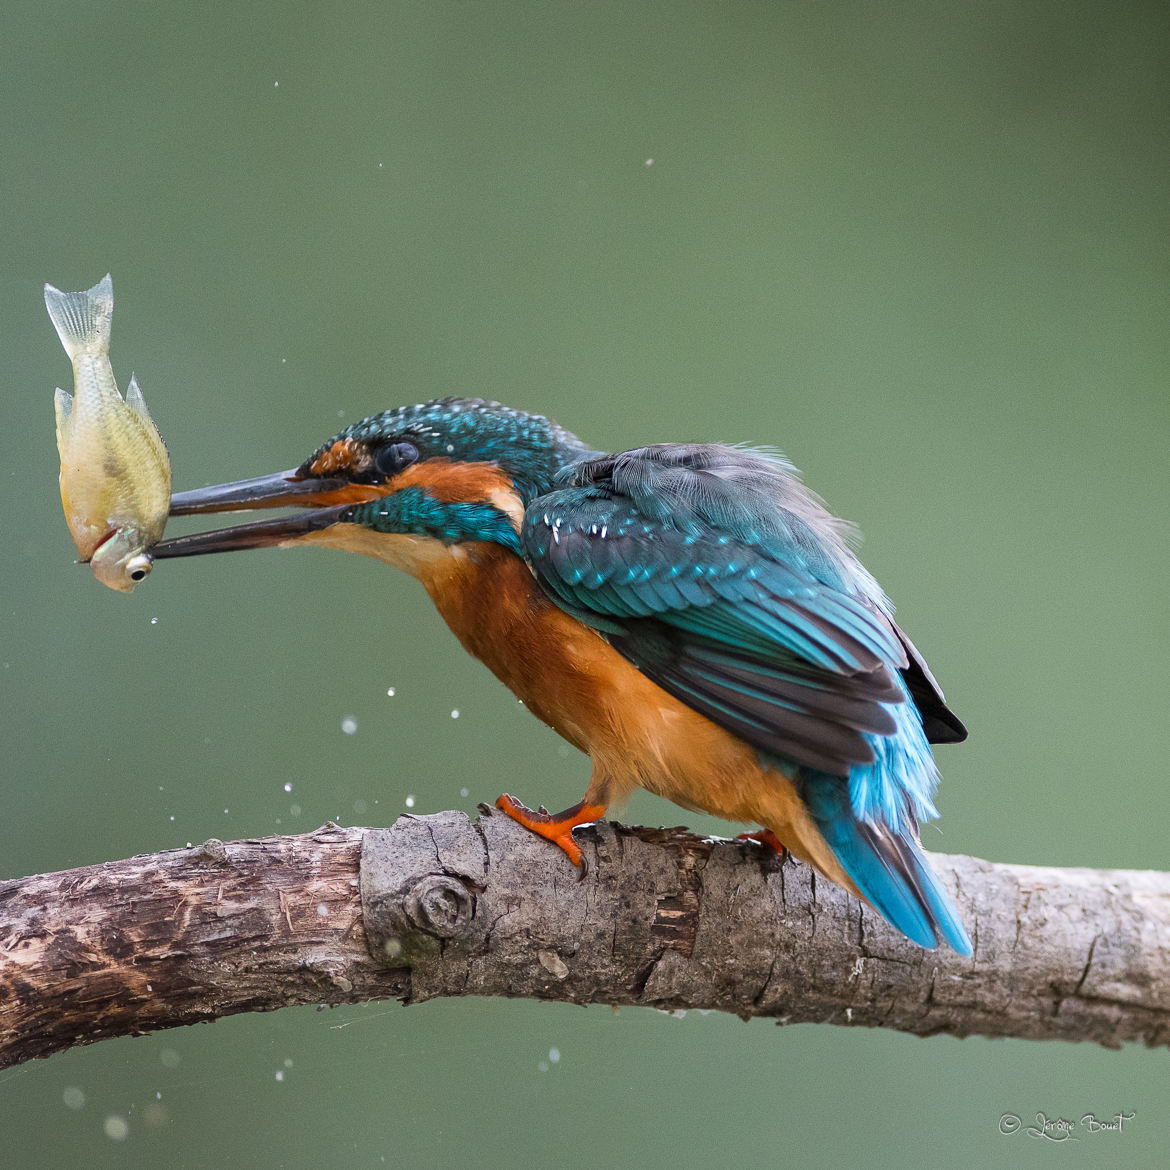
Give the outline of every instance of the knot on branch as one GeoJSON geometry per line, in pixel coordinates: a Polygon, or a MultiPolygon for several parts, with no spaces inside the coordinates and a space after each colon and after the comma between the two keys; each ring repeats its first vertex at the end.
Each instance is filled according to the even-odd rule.
{"type": "Polygon", "coordinates": [[[477,914],[477,897],[484,887],[486,862],[480,838],[465,815],[455,814],[428,817],[402,816],[391,828],[368,830],[363,840],[361,867],[361,893],[368,951],[381,965],[418,968],[441,951],[446,955],[451,944],[469,948],[482,933],[477,914]]]}
{"type": "Polygon", "coordinates": [[[445,874],[436,875],[432,874],[423,878],[406,894],[403,903],[406,914],[416,927],[438,938],[449,938],[455,936],[469,924],[474,914],[475,899],[473,894],[462,881],[445,874]]]}

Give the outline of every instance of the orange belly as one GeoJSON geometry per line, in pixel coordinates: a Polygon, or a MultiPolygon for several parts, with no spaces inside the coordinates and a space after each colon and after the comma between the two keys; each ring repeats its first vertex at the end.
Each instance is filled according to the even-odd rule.
{"type": "Polygon", "coordinates": [[[689,809],[768,828],[794,853],[849,890],[856,890],[833,856],[787,776],[761,762],[756,750],[664,691],[618,653],[600,635],[563,611],[547,598],[522,560],[499,546],[486,544],[466,547],[462,557],[420,576],[441,615],[468,651],[485,663],[538,717],[591,757],[595,771],[584,802],[605,805],[625,798],[637,786],[689,809]]]}

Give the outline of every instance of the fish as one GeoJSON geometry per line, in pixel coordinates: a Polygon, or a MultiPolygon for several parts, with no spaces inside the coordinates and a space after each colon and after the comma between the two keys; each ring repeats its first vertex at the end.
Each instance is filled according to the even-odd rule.
{"type": "Polygon", "coordinates": [[[171,471],[167,449],[149,413],[136,377],[132,374],[124,400],[118,389],[109,357],[113,303],[112,279],[109,274],[88,291],[64,292],[46,283],[44,293],[46,308],[74,370],[74,395],[57,387],[54,398],[57,443],[60,460],[60,491],[66,519],[80,556],[101,583],[116,591],[129,592],[150,573],[153,563],[149,549],[162,538],[170,507],[171,471]]]}

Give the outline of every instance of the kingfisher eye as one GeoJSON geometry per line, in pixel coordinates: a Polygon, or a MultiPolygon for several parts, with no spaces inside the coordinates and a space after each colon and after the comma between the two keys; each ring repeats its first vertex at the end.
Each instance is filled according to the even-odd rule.
{"type": "Polygon", "coordinates": [[[418,460],[419,452],[414,443],[403,440],[388,443],[381,447],[374,456],[374,462],[379,472],[389,478],[399,473],[405,468],[418,460]]]}

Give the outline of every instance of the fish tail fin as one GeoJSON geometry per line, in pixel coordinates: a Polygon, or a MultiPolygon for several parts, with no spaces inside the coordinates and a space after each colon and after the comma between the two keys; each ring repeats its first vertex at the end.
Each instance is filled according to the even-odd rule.
{"type": "Polygon", "coordinates": [[[99,283],[89,290],[76,292],[63,292],[46,283],[44,291],[46,307],[63,346],[71,360],[83,354],[103,354],[109,351],[113,305],[112,280],[108,273],[99,283]]]}
{"type": "Polygon", "coordinates": [[[934,948],[940,940],[965,957],[972,954],[972,943],[958,913],[927,860],[911,824],[896,832],[887,823],[860,819],[851,807],[845,787],[838,778],[823,776],[807,783],[804,796],[816,823],[837,860],[865,898],[896,928],[921,947],[934,948]]]}

